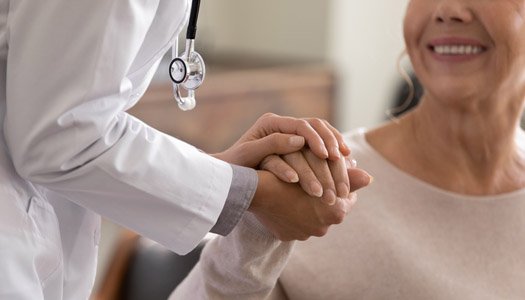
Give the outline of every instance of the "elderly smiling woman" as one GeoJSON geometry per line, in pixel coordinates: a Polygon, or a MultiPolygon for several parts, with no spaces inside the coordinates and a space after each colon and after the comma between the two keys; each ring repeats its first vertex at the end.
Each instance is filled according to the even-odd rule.
{"type": "Polygon", "coordinates": [[[347,141],[360,165],[375,177],[375,184],[360,193],[359,200],[346,220],[323,237],[301,242],[289,243],[276,241],[253,217],[246,217],[241,226],[228,236],[214,240],[206,247],[200,262],[171,297],[181,299],[357,299],[525,299],[525,139],[519,123],[525,97],[525,0],[410,0],[404,22],[404,34],[407,50],[415,71],[425,90],[420,105],[398,120],[373,129],[363,129],[347,134],[347,141]]]}

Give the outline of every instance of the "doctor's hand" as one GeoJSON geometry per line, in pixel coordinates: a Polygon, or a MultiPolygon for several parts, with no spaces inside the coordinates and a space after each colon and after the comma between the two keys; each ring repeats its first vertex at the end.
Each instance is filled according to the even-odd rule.
{"type": "Polygon", "coordinates": [[[366,171],[356,168],[356,162],[350,156],[341,158],[335,161],[320,159],[313,154],[309,149],[305,148],[300,151],[280,156],[276,155],[271,155],[265,158],[260,165],[260,168],[271,172],[284,181],[288,181],[281,175],[291,172],[290,169],[294,170],[299,176],[299,184],[310,196],[319,197],[325,204],[332,205],[340,198],[346,199],[350,198],[350,194],[358,188],[366,186],[371,182],[372,178],[366,171]]]}
{"type": "MultiPolygon", "coordinates": [[[[353,194],[347,199],[338,199],[335,204],[330,206],[323,203],[316,197],[312,197],[305,193],[301,187],[297,184],[289,183],[284,182],[269,172],[265,171],[257,171],[259,176],[259,183],[254,197],[248,210],[255,214],[259,221],[277,238],[283,241],[298,240],[305,240],[312,236],[324,236],[331,225],[341,223],[355,201],[355,194],[353,194]]],[[[355,183],[354,190],[362,187],[355,183]]]]}
{"type": "MultiPolygon", "coordinates": [[[[327,159],[335,161],[350,153],[350,149],[346,145],[341,134],[327,122],[323,120],[314,118],[306,119],[300,119],[280,116],[271,113],[267,113],[260,117],[256,122],[235,144],[225,151],[214,155],[213,156],[224,161],[242,166],[256,168],[266,156],[273,154],[286,154],[298,151],[307,145],[314,155],[322,159],[327,159]]],[[[298,179],[298,175],[293,169],[289,169],[287,173],[280,176],[287,178],[287,182],[296,182],[298,179]]]]}

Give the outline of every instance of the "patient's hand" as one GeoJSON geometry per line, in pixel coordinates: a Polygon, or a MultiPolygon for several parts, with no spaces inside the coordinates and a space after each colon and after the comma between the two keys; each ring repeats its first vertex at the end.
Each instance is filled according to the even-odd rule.
{"type": "MultiPolygon", "coordinates": [[[[259,182],[258,187],[249,209],[248,210],[254,213],[261,223],[275,235],[279,239],[283,241],[296,240],[305,240],[311,236],[323,236],[327,231],[330,225],[341,223],[355,201],[355,195],[345,198],[338,198],[336,202],[331,206],[321,202],[318,198],[306,194],[298,184],[284,182],[269,172],[265,171],[258,171],[259,175],[259,182]]],[[[368,184],[369,183],[361,180],[361,187],[368,184]]],[[[360,187],[356,184],[356,188],[360,187]]]]}
{"type": "Polygon", "coordinates": [[[314,155],[309,149],[305,148],[303,150],[282,156],[272,155],[265,158],[261,164],[260,167],[271,172],[284,181],[287,181],[283,175],[294,171],[298,174],[300,186],[311,196],[320,197],[325,204],[333,205],[337,200],[337,198],[350,198],[350,193],[369,184],[371,177],[363,170],[356,168],[355,164],[350,157],[342,157],[337,160],[328,160],[320,159],[314,155]]]}

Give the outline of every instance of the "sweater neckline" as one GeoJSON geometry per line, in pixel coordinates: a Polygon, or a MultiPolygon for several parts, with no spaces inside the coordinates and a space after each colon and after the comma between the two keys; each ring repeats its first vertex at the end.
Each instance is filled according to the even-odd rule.
{"type": "Polygon", "coordinates": [[[371,154],[372,158],[378,160],[396,176],[399,176],[419,187],[428,191],[432,191],[433,193],[440,194],[452,198],[465,201],[490,202],[505,200],[521,200],[525,195],[525,188],[505,193],[490,195],[471,195],[458,193],[441,188],[418,178],[404,171],[396,166],[375,149],[372,145],[370,145],[366,138],[366,133],[369,131],[365,128],[358,128],[354,136],[357,142],[364,147],[367,152],[371,154]]]}

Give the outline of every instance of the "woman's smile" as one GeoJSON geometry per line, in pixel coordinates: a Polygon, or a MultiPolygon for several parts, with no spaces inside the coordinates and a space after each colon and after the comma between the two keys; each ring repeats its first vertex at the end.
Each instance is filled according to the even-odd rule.
{"type": "Polygon", "coordinates": [[[427,49],[435,60],[444,63],[456,63],[470,61],[474,60],[484,55],[489,48],[476,39],[457,37],[450,36],[452,37],[444,37],[432,39],[427,45],[427,49]]]}

